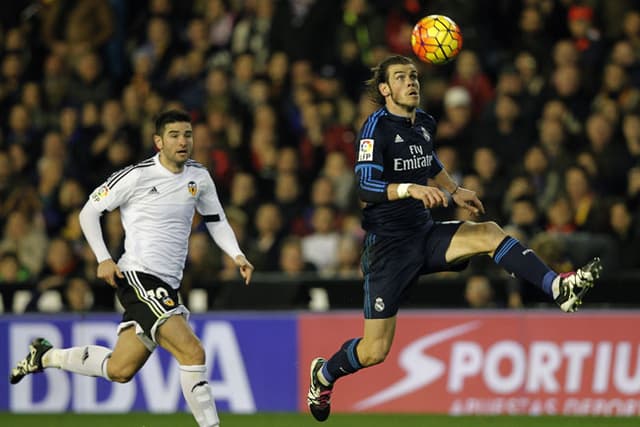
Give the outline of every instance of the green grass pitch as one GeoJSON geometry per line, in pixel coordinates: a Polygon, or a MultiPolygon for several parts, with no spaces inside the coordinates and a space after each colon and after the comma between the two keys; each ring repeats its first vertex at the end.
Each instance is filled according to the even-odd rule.
{"type": "MultiPolygon", "coordinates": [[[[318,423],[306,414],[265,413],[249,415],[240,415],[221,413],[221,427],[304,427],[308,426],[325,427],[380,427],[384,426],[399,427],[576,427],[637,427],[640,423],[640,418],[566,417],[484,416],[474,416],[452,417],[440,415],[360,414],[334,414],[325,423],[318,423]]],[[[0,426],[13,427],[182,427],[198,427],[190,414],[153,414],[141,413],[119,414],[49,414],[31,415],[0,413],[0,426]]]]}

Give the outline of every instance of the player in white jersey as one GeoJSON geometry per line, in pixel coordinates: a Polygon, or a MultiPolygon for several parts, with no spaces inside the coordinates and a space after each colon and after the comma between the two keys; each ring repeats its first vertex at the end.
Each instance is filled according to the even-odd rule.
{"type": "Polygon", "coordinates": [[[118,331],[118,338],[114,350],[96,345],[58,349],[41,337],[33,341],[28,355],[12,371],[10,381],[15,384],[28,374],[52,367],[90,376],[100,376],[115,382],[129,382],[144,364],[158,344],[169,351],[180,364],[180,380],[184,396],[200,427],[219,426],[219,420],[207,378],[204,349],[188,323],[189,310],[179,302],[178,292],[186,257],[193,216],[196,210],[201,214],[211,235],[220,248],[234,260],[247,285],[250,281],[254,268],[239,248],[236,237],[227,221],[212,179],[205,167],[189,159],[193,147],[192,126],[187,112],[172,110],[158,115],[154,140],[159,153],[151,158],[116,172],[94,191],[80,213],[80,220],[83,231],[98,261],[97,276],[116,288],[118,297],[125,310],[118,331]],[[103,240],[100,223],[101,213],[120,208],[125,235],[125,252],[116,264],[109,253],[103,240]]]}

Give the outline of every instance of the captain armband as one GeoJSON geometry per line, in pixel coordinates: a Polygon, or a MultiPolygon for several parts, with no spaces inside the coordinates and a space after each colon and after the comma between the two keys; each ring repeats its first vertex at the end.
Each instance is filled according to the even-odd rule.
{"type": "Polygon", "coordinates": [[[213,214],[211,215],[205,215],[204,214],[203,219],[205,223],[214,222],[219,222],[221,219],[219,214],[213,214]]]}

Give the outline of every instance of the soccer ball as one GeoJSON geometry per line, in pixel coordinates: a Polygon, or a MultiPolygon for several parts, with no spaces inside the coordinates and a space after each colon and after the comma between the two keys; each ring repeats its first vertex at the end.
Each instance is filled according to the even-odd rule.
{"type": "Polygon", "coordinates": [[[462,48],[463,40],[462,34],[459,27],[453,20],[446,16],[442,15],[430,15],[423,18],[414,26],[411,37],[411,45],[415,54],[420,60],[430,64],[444,64],[455,58],[462,48]]]}

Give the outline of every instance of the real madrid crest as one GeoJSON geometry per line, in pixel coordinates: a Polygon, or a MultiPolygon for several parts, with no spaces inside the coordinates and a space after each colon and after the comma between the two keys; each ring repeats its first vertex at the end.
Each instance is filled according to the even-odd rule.
{"type": "Polygon", "coordinates": [[[188,190],[191,195],[191,196],[195,197],[197,193],[198,189],[197,188],[197,184],[193,181],[189,181],[188,186],[188,190]]]}
{"type": "Polygon", "coordinates": [[[431,140],[431,136],[427,130],[425,128],[421,126],[420,129],[425,140],[428,142],[431,140]]]}

